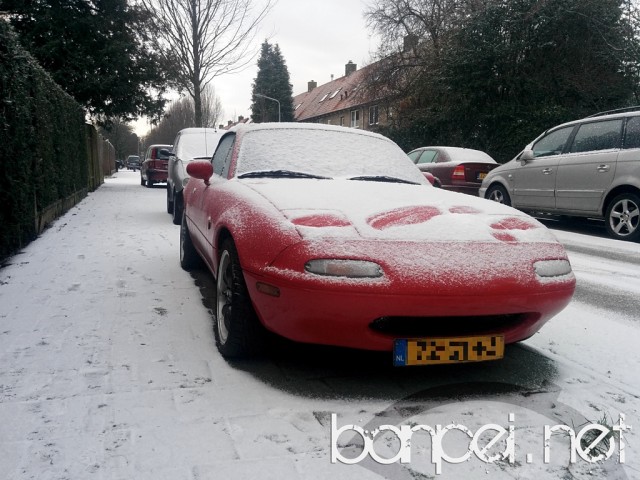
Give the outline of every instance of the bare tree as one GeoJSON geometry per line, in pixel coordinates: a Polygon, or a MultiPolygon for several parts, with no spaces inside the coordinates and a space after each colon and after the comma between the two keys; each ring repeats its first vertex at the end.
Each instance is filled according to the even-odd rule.
{"type": "MultiPolygon", "coordinates": [[[[213,85],[207,84],[203,91],[201,99],[202,109],[202,127],[214,128],[217,127],[223,113],[222,103],[219,96],[215,92],[213,85]]],[[[195,107],[192,101],[192,108],[194,112],[194,122],[195,120],[195,107]]]]}
{"type": "Polygon", "coordinates": [[[453,33],[473,11],[484,8],[485,3],[499,0],[368,0],[364,14],[368,27],[377,34],[380,40],[376,56],[378,60],[371,65],[371,74],[365,80],[361,92],[373,98],[383,98],[389,109],[389,123],[412,122],[411,116],[406,113],[422,109],[422,92],[431,90],[430,81],[438,77],[439,57],[453,33]]]}
{"type": "MultiPolygon", "coordinates": [[[[194,103],[192,97],[183,97],[172,102],[161,121],[147,133],[144,139],[145,145],[158,144],[171,144],[179,131],[183,129],[196,126],[194,108],[194,103]]],[[[211,85],[207,85],[204,90],[202,96],[202,127],[215,128],[222,115],[222,105],[220,99],[211,85]]]]}
{"type": "Polygon", "coordinates": [[[132,127],[127,123],[121,119],[116,117],[116,118],[107,119],[103,118],[101,122],[104,126],[99,126],[99,133],[105,137],[114,147],[117,159],[124,159],[128,155],[138,153],[138,148],[139,138],[134,132],[132,127]]]}
{"type": "Polygon", "coordinates": [[[157,48],[173,58],[178,70],[179,82],[193,100],[195,115],[195,126],[203,126],[203,107],[202,96],[206,85],[217,76],[241,70],[252,62],[257,52],[252,45],[259,23],[264,19],[276,0],[264,0],[258,8],[254,0],[139,0],[153,16],[159,44],[157,48]]]}
{"type": "Polygon", "coordinates": [[[404,50],[426,40],[430,40],[434,48],[438,49],[441,36],[455,23],[474,2],[474,0],[371,0],[365,12],[368,26],[380,36],[380,56],[385,57],[402,47],[404,50]]]}

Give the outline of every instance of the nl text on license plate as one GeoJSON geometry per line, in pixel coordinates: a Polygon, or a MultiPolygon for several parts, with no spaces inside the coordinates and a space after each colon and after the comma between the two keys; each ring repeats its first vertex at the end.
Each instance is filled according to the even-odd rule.
{"type": "Polygon", "coordinates": [[[403,366],[445,364],[496,360],[504,357],[504,338],[501,334],[492,336],[453,337],[447,338],[432,338],[400,339],[394,340],[394,366],[403,366]]]}

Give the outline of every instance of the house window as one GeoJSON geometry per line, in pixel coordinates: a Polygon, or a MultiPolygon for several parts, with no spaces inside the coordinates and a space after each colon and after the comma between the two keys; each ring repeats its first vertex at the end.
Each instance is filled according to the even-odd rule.
{"type": "Polygon", "coordinates": [[[351,125],[349,125],[353,128],[358,128],[359,126],[359,110],[353,110],[349,113],[351,113],[351,125]]]}
{"type": "Polygon", "coordinates": [[[369,107],[369,125],[377,125],[379,122],[379,114],[378,105],[374,105],[374,106],[369,107]]]}

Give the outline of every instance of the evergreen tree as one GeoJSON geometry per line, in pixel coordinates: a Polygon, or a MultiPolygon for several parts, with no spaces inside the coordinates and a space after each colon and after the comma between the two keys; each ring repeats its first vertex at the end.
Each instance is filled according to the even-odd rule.
{"type": "Polygon", "coordinates": [[[168,86],[167,73],[173,70],[163,65],[159,55],[150,48],[147,16],[141,8],[129,5],[125,0],[0,0],[0,11],[8,12],[11,23],[18,33],[22,43],[61,87],[83,105],[89,114],[103,118],[131,119],[139,115],[160,116],[165,102],[162,97],[168,86]]]}
{"type": "Polygon", "coordinates": [[[261,47],[261,53],[257,63],[258,71],[253,83],[252,96],[252,121],[259,122],[278,121],[278,107],[280,111],[280,121],[285,122],[293,121],[293,96],[288,69],[278,44],[274,46],[265,41],[261,47]],[[269,97],[278,101],[279,103],[264,97],[269,97]]]}

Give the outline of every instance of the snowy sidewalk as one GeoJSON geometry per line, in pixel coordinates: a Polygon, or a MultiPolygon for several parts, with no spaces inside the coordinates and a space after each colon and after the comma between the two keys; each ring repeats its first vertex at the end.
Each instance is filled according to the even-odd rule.
{"type": "MultiPolygon", "coordinates": [[[[577,332],[594,313],[575,303],[526,345],[514,346],[502,362],[427,369],[393,369],[389,356],[301,346],[264,360],[229,363],[222,359],[214,345],[211,315],[203,299],[212,292],[207,273],[191,275],[180,268],[178,257],[179,227],[173,225],[165,209],[165,189],[140,187],[139,173],[122,171],[60,219],[0,270],[0,480],[36,479],[173,480],[405,479],[434,478],[428,441],[416,441],[411,465],[377,465],[370,461],[361,465],[331,464],[330,417],[336,412],[339,425],[421,424],[432,425],[460,422],[474,431],[491,422],[506,426],[508,412],[515,412],[518,464],[486,464],[475,458],[461,464],[445,464],[440,479],[476,478],[507,479],[603,478],[604,472],[586,462],[568,465],[566,444],[556,445],[551,465],[541,463],[542,425],[562,423],[624,412],[637,430],[640,381],[621,386],[597,372],[608,352],[579,356],[584,363],[565,362],[565,342],[553,343],[563,332],[577,332]],[[532,452],[534,463],[526,463],[522,454],[532,452]]],[[[640,478],[637,433],[631,432],[626,469],[607,463],[607,478],[640,478]]],[[[447,446],[452,455],[462,456],[470,440],[462,433],[447,446]]],[[[398,450],[393,439],[380,438],[375,449],[388,457],[398,450]]],[[[630,339],[639,338],[634,324],[627,327],[630,339]]],[[[339,443],[342,448],[351,436],[342,435],[339,443]]],[[[569,343],[568,353],[582,352],[569,343]]]]}
{"type": "MultiPolygon", "coordinates": [[[[264,401],[264,385],[231,368],[216,352],[210,317],[192,277],[180,269],[178,258],[179,228],[173,225],[164,209],[165,189],[139,187],[139,174],[122,171],[69,212],[0,271],[0,479],[102,478],[106,479],[297,478],[296,460],[278,458],[277,452],[252,451],[252,445],[244,443],[241,430],[244,422],[266,435],[271,423],[293,414],[285,393],[268,392],[281,398],[264,401]],[[274,403],[283,407],[272,418],[256,423],[251,416],[261,414],[274,403]],[[237,417],[233,425],[227,419],[237,417]]],[[[303,452],[324,433],[316,421],[317,432],[292,432],[303,439],[281,438],[268,444],[303,452]]]]}

